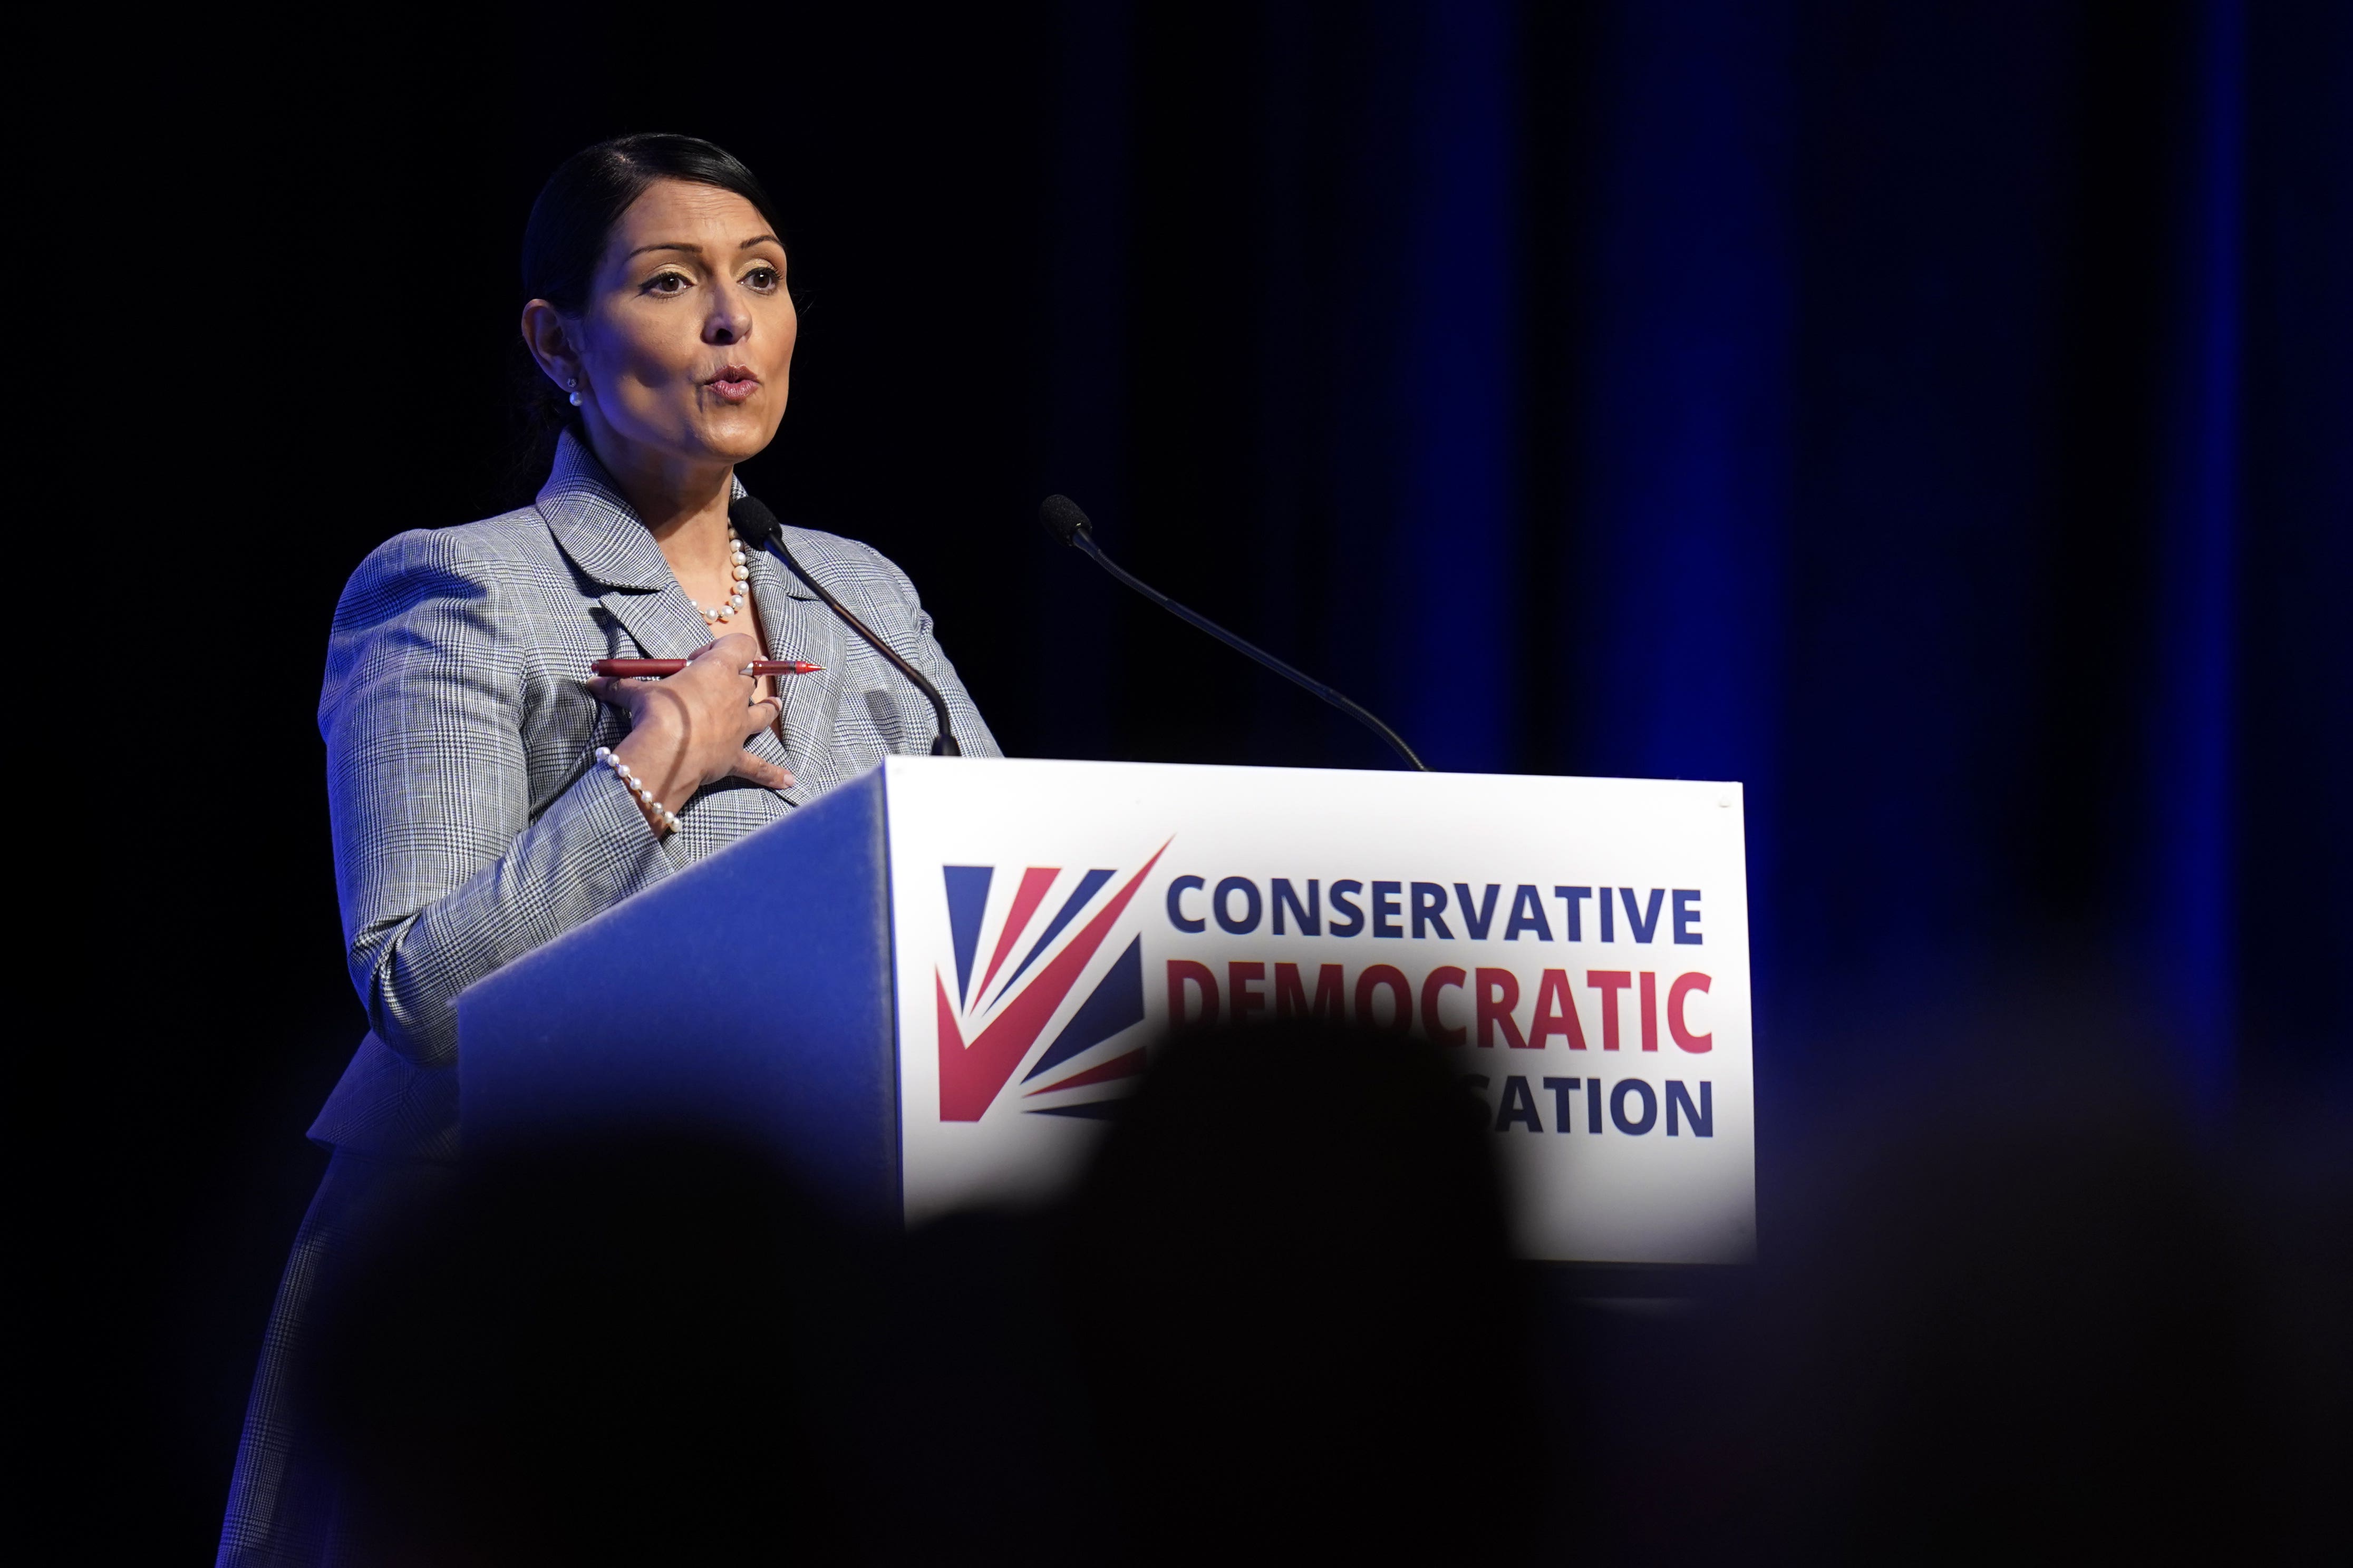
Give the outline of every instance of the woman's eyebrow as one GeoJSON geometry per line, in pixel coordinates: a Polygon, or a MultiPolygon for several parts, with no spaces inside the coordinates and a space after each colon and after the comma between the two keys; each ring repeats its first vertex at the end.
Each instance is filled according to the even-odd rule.
{"type": "MultiPolygon", "coordinates": [[[[625,259],[631,259],[639,255],[660,250],[673,250],[697,256],[702,255],[702,247],[687,242],[657,242],[637,247],[628,253],[625,259]]],[[[738,250],[748,249],[764,243],[781,247],[781,240],[773,235],[765,232],[742,241],[738,250]]]]}

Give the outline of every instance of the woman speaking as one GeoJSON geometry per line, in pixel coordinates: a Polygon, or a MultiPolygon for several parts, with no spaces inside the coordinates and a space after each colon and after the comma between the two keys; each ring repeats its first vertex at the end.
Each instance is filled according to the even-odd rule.
{"type": "Polygon", "coordinates": [[[327,750],[337,886],[351,970],[372,1028],[311,1131],[334,1156],[301,1227],[272,1312],[235,1471],[219,1562],[226,1564],[317,1563],[332,1554],[333,1485],[306,1436],[296,1370],[306,1313],[370,1208],[444,1180],[458,1150],[455,996],[470,983],[893,754],[931,751],[944,720],[963,754],[997,754],[903,573],[868,545],[775,523],[735,479],[735,467],[769,445],[785,413],[797,323],[774,205],[744,164],[692,137],[641,134],[588,147],[558,168],[534,202],[524,239],[522,333],[556,437],[549,475],[532,506],[464,526],[406,532],[376,549],[352,577],[333,617],[320,718],[327,750]],[[687,660],[667,679],[592,679],[591,665],[608,658],[687,660]],[[817,674],[762,675],[761,659],[817,665],[817,674]],[[912,676],[918,670],[944,699],[937,709],[912,676]]]}

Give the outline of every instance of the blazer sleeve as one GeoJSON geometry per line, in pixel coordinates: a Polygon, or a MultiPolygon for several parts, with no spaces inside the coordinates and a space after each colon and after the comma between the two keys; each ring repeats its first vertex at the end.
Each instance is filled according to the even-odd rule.
{"type": "Polygon", "coordinates": [[[677,865],[620,787],[584,755],[584,772],[534,815],[523,740],[533,689],[529,652],[512,635],[517,621],[503,612],[498,569],[459,532],[413,531],[384,544],[356,572],[336,609],[322,703],[336,877],[351,974],[377,1037],[417,1066],[449,1066],[456,1057],[455,998],[467,985],[670,873],[677,865]]]}

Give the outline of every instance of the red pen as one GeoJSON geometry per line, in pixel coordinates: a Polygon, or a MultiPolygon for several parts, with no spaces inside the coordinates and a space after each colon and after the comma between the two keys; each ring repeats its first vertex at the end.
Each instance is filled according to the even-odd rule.
{"type": "MultiPolygon", "coordinates": [[[[619,679],[655,678],[677,674],[687,667],[689,660],[681,659],[608,658],[595,661],[591,668],[595,675],[619,679]]],[[[822,667],[801,660],[760,659],[748,664],[740,673],[754,676],[805,675],[822,672],[822,667]]]]}

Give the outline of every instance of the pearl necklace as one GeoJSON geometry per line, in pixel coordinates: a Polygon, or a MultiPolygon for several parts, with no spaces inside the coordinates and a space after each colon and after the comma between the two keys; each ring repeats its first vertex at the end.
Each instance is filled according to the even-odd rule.
{"type": "Polygon", "coordinates": [[[715,609],[705,607],[690,596],[690,601],[709,624],[713,626],[728,621],[745,605],[749,573],[745,555],[737,533],[731,525],[729,529],[733,593],[726,604],[715,609]]]}

